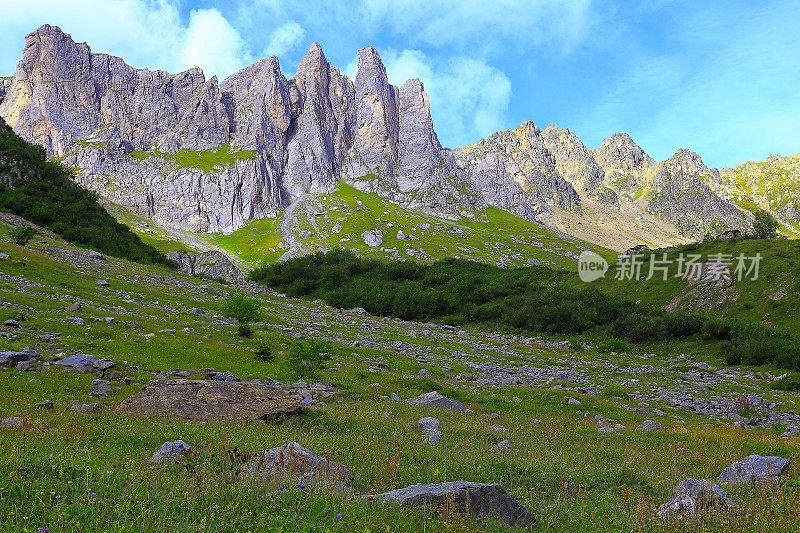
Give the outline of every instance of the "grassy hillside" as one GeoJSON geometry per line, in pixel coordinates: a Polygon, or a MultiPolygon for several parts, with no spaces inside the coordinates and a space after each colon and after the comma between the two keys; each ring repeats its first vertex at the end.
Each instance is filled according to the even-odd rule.
{"type": "MultiPolygon", "coordinates": [[[[450,257],[458,257],[492,264],[501,263],[511,266],[538,263],[559,268],[569,268],[582,250],[591,249],[611,258],[614,254],[608,250],[568,236],[559,234],[499,209],[491,207],[479,213],[477,218],[451,221],[401,207],[375,194],[363,192],[341,182],[331,194],[310,194],[277,217],[251,221],[245,226],[231,233],[191,234],[191,240],[199,244],[221,249],[237,257],[248,266],[275,262],[291,248],[296,255],[339,248],[351,250],[365,257],[411,261],[425,263],[450,257]],[[362,236],[364,232],[378,229],[382,234],[382,243],[374,247],[367,245],[362,236]],[[282,231],[282,225],[295,243],[293,247],[282,231]],[[405,239],[398,239],[398,232],[407,235],[405,239]]],[[[164,250],[181,246],[170,233],[116,206],[112,211],[122,223],[128,224],[141,238],[164,250]]]]}
{"type": "Polygon", "coordinates": [[[94,195],[74,183],[71,178],[70,170],[56,162],[47,160],[43,148],[25,141],[18,136],[0,118],[0,210],[12,213],[51,230],[72,242],[94,248],[101,252],[146,263],[166,263],[166,259],[153,247],[144,243],[124,225],[119,223],[103,209],[94,195]]]}
{"type": "Polygon", "coordinates": [[[734,401],[744,394],[758,394],[782,413],[792,410],[798,394],[769,390],[770,374],[748,369],[727,369],[724,376],[693,365],[721,363],[703,355],[676,359],[657,351],[646,356],[551,346],[517,337],[376,318],[267,294],[255,294],[263,317],[252,340],[236,337],[234,326],[220,319],[230,287],[123,260],[91,261],[79,250],[57,239],[37,238],[29,249],[8,242],[8,226],[0,223],[0,250],[10,255],[0,266],[0,319],[20,319],[21,329],[5,330],[18,338],[0,338],[2,349],[35,348],[43,363],[75,350],[114,360],[113,392],[108,398],[90,399],[89,388],[94,376],[42,365],[29,371],[0,370],[0,418],[19,415],[27,420],[24,428],[0,428],[0,531],[178,530],[183,531],[511,531],[496,522],[367,502],[355,496],[417,483],[461,479],[500,483],[532,510],[544,531],[787,531],[799,528],[797,466],[776,488],[725,487],[740,506],[737,512],[709,512],[690,518],[663,521],[653,515],[677,482],[686,477],[715,478],[726,465],[751,453],[776,454],[797,460],[797,438],[782,439],[780,426],[741,430],[722,418],[684,410],[663,399],[642,399],[661,387],[673,387],[688,400],[734,401]],[[337,387],[334,396],[281,423],[188,422],[156,417],[139,417],[115,410],[117,404],[172,368],[190,369],[197,378],[209,366],[247,379],[272,377],[290,383],[297,378],[287,360],[300,337],[326,340],[334,357],[316,377],[337,387]],[[245,475],[234,458],[243,452],[255,452],[293,440],[353,468],[355,495],[320,488],[288,486],[286,492],[245,475]],[[474,415],[388,401],[391,392],[405,398],[434,389],[465,402],[474,415]],[[192,445],[198,454],[171,466],[149,465],[147,459],[163,441],[180,438],[192,445]],[[435,416],[442,421],[443,439],[436,447],[424,444],[416,423],[421,416],[435,416]],[[599,414],[627,426],[614,434],[600,434],[592,417],[599,414]],[[70,399],[100,404],[98,412],[80,413],[68,409],[70,399]],[[644,433],[635,429],[644,418],[657,418],[665,428],[644,433]],[[256,360],[255,351],[262,343],[272,347],[274,362],[256,360]],[[523,380],[529,375],[541,376],[522,386],[500,378],[523,380]],[[510,451],[495,448],[503,438],[513,443],[510,451]],[[79,312],[65,310],[76,299],[84,304],[79,312]],[[43,400],[53,400],[53,411],[36,407],[43,400]],[[73,314],[86,320],[83,326],[65,320],[73,314]],[[566,397],[576,397],[583,405],[567,405],[566,397]],[[207,311],[204,317],[189,312],[195,306],[207,311]],[[420,368],[431,370],[430,379],[418,376],[420,368]],[[700,381],[704,390],[681,389],[700,381]],[[376,358],[386,369],[369,369],[376,358]],[[100,277],[109,281],[107,289],[96,284],[100,277]]]}

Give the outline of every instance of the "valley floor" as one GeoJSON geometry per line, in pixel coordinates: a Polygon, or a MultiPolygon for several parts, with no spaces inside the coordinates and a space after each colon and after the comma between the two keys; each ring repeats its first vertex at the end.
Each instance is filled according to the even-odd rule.
{"type": "Polygon", "coordinates": [[[222,312],[232,287],[118,260],[96,258],[53,237],[38,236],[27,249],[0,241],[0,250],[10,256],[0,262],[0,322],[14,318],[20,325],[2,328],[0,350],[36,349],[39,363],[30,370],[0,369],[0,417],[24,417],[21,428],[0,428],[0,530],[261,531],[505,531],[503,524],[370,502],[356,496],[422,483],[460,479],[500,483],[532,511],[544,531],[787,531],[800,529],[800,489],[796,465],[780,483],[769,488],[725,487],[738,509],[665,520],[653,515],[682,478],[716,479],[724,467],[753,453],[798,459],[799,439],[780,435],[800,422],[796,393],[769,390],[776,371],[735,367],[670,350],[650,354],[608,354],[562,342],[373,317],[356,311],[340,311],[318,303],[286,298],[258,286],[237,287],[261,301],[263,321],[255,325],[256,339],[242,339],[222,312]],[[210,367],[246,379],[297,381],[286,361],[292,346],[303,337],[328,340],[334,357],[317,378],[335,388],[333,396],[317,396],[303,413],[279,423],[191,422],[126,414],[115,407],[147,383],[180,368],[202,378],[210,367]],[[285,492],[245,475],[235,459],[240,453],[261,451],[293,440],[352,468],[355,494],[310,487],[286,487],[285,492]],[[113,360],[112,394],[99,400],[88,396],[94,375],[69,372],[48,363],[75,351],[113,360]],[[472,414],[390,401],[392,392],[404,400],[433,389],[464,402],[472,414]],[[165,440],[184,439],[198,454],[174,465],[150,465],[147,460],[165,440]],[[416,421],[425,415],[440,418],[443,437],[437,445],[425,444],[416,421]],[[71,400],[101,405],[95,413],[76,412],[68,407],[71,400]],[[271,363],[257,360],[255,350],[266,343],[277,356],[271,363]],[[649,432],[637,429],[644,420],[658,421],[663,428],[649,432]],[[37,406],[48,399],[54,403],[52,411],[37,406]],[[597,428],[624,425],[606,434],[597,428]],[[76,301],[83,305],[79,311],[66,311],[76,301]],[[496,447],[507,439],[511,449],[496,447]]]}

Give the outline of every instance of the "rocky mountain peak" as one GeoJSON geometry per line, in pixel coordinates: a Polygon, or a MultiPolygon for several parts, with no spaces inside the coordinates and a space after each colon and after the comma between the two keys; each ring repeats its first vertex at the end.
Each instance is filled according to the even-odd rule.
{"type": "Polygon", "coordinates": [[[600,167],[607,171],[615,169],[628,173],[632,173],[639,172],[655,164],[654,160],[637,144],[633,140],[627,133],[616,133],[604,140],[594,152],[595,157],[600,167]]]}

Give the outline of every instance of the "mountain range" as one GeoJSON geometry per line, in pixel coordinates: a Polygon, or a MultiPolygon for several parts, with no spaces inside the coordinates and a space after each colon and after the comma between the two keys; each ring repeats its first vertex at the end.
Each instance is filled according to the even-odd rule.
{"type": "Polygon", "coordinates": [[[23,56],[12,78],[0,78],[0,115],[23,139],[43,145],[48,155],[75,169],[75,180],[107,200],[151,219],[163,227],[194,232],[232,232],[257,219],[287,216],[288,208],[309,195],[333,192],[341,181],[362,191],[375,193],[400,206],[450,220],[474,219],[489,206],[617,251],[638,243],[656,246],[680,243],[729,230],[748,230],[755,208],[767,209],[781,221],[785,234],[800,231],[800,166],[796,158],[778,158],[720,171],[706,166],[698,154],[682,148],[666,161],[656,162],[625,133],[616,133],[591,150],[571,131],[551,124],[542,130],[530,121],[455,150],[441,145],[436,134],[425,89],[420,80],[407,80],[400,88],[390,84],[377,50],[369,46],[358,51],[358,71],[353,81],[328,62],[319,44],[312,44],[293,77],[285,77],[275,56],[261,60],[220,81],[196,68],[177,74],[133,68],[117,57],[95,53],[54,26],[45,25],[27,36],[23,56]]]}

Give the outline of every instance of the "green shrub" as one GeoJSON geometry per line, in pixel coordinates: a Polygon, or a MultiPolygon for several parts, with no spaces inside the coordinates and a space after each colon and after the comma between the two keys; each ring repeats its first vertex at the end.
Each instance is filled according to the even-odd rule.
{"type": "Polygon", "coordinates": [[[626,398],[628,393],[627,389],[620,385],[612,384],[604,387],[601,393],[604,396],[609,397],[622,398],[626,398]]]}
{"type": "Polygon", "coordinates": [[[266,362],[271,362],[275,360],[275,356],[270,346],[266,344],[260,344],[256,350],[256,358],[261,361],[266,362]]]}
{"type": "Polygon", "coordinates": [[[292,371],[301,379],[308,379],[313,378],[322,367],[325,361],[330,359],[329,346],[326,342],[314,340],[302,341],[296,343],[288,359],[288,363],[292,371]]]}
{"type": "Polygon", "coordinates": [[[338,308],[362,308],[375,315],[398,317],[409,320],[437,321],[454,325],[474,324],[494,330],[508,330],[530,334],[597,336],[615,339],[596,346],[599,351],[631,352],[633,344],[690,340],[712,342],[730,364],[760,365],[770,363],[800,371],[800,339],[793,335],[777,332],[760,324],[744,325],[707,316],[683,312],[668,312],[664,309],[630,301],[624,297],[606,293],[596,287],[575,283],[574,273],[541,267],[500,269],[496,266],[449,258],[426,266],[409,262],[386,262],[359,258],[351,252],[336,250],[328,253],[318,253],[272,265],[263,265],[252,273],[251,278],[292,296],[320,299],[338,308]]]}
{"type": "Polygon", "coordinates": [[[15,134],[4,121],[0,118],[0,174],[6,174],[12,169],[22,177],[0,187],[0,211],[11,212],[33,223],[51,230],[68,241],[90,247],[100,252],[143,263],[171,266],[170,262],[154,248],[144,243],[126,226],[117,222],[98,202],[95,194],[77,185],[72,178],[72,171],[59,163],[47,160],[43,147],[27,142],[15,134]]]}
{"type": "Polygon", "coordinates": [[[28,243],[37,233],[35,229],[28,225],[22,225],[15,228],[11,230],[9,234],[16,244],[22,246],[26,246],[28,243]]]}
{"type": "Polygon", "coordinates": [[[254,336],[254,332],[252,328],[249,324],[245,323],[240,323],[237,328],[237,333],[240,337],[245,338],[251,338],[254,336]]]}
{"type": "Polygon", "coordinates": [[[257,300],[246,297],[238,293],[231,293],[228,297],[225,312],[225,316],[236,320],[241,324],[248,324],[260,320],[260,304],[257,300]]]}
{"type": "Polygon", "coordinates": [[[752,236],[757,239],[771,239],[776,236],[779,223],[771,214],[761,209],[755,212],[752,230],[752,236]]]}

